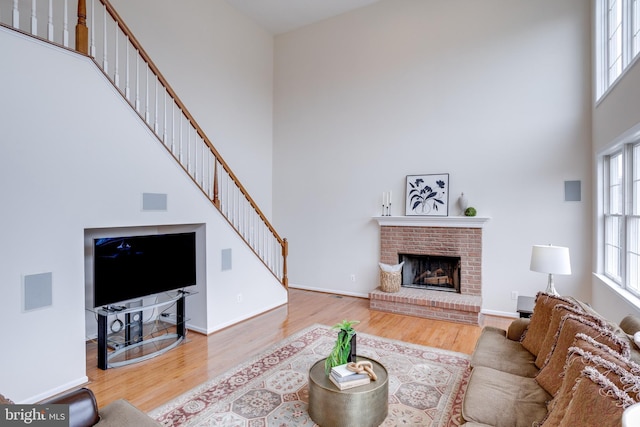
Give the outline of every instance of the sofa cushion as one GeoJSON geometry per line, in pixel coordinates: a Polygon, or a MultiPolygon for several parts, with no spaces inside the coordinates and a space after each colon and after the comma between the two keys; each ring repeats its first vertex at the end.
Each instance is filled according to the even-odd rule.
{"type": "Polygon", "coordinates": [[[640,331],[640,318],[632,315],[628,315],[621,320],[619,325],[624,332],[632,336],[637,332],[640,331]]]}
{"type": "MultiPolygon", "coordinates": [[[[622,377],[626,381],[633,380],[628,374],[640,374],[640,366],[622,357],[619,353],[583,334],[577,334],[574,344],[569,350],[563,374],[562,384],[557,394],[548,406],[549,413],[543,424],[547,426],[557,426],[561,421],[573,396],[573,389],[576,383],[580,378],[585,367],[590,366],[602,373],[619,388],[623,389],[628,388],[623,382],[622,377]]],[[[636,398],[638,393],[632,393],[629,397],[636,398]]]]}
{"type": "Polygon", "coordinates": [[[631,353],[630,357],[635,363],[640,363],[640,346],[634,342],[633,337],[635,333],[640,332],[640,318],[632,315],[629,315],[622,319],[619,325],[621,329],[629,340],[631,353]]]}
{"type": "Polygon", "coordinates": [[[147,427],[159,427],[162,425],[156,421],[124,399],[119,399],[107,405],[100,410],[100,422],[96,425],[99,427],[121,427],[126,426],[147,427]]]}
{"type": "Polygon", "coordinates": [[[592,426],[605,427],[620,427],[623,410],[636,402],[629,395],[617,387],[601,373],[591,367],[586,367],[583,371],[581,378],[573,389],[573,396],[558,427],[592,426]]]}
{"type": "Polygon", "coordinates": [[[473,369],[463,402],[462,415],[465,421],[481,424],[485,424],[498,427],[513,427],[524,426],[529,427],[535,422],[540,422],[545,416],[547,412],[546,403],[552,397],[537,384],[533,378],[527,378],[485,367],[480,366],[473,369]],[[493,403],[499,402],[499,408],[493,403]]]}
{"type": "Polygon", "coordinates": [[[510,340],[505,334],[504,330],[491,327],[484,327],[478,340],[470,362],[471,367],[475,367],[482,366],[525,377],[534,377],[539,371],[534,362],[536,358],[517,341],[510,340]]]}
{"type": "Polygon", "coordinates": [[[583,316],[590,321],[600,326],[604,326],[604,322],[600,318],[584,313],[582,309],[562,304],[558,304],[551,310],[551,316],[548,322],[548,329],[544,340],[536,359],[535,363],[538,368],[542,368],[551,354],[557,338],[561,325],[564,316],[568,314],[575,314],[583,316]]]}
{"type": "Polygon", "coordinates": [[[555,395],[562,384],[562,377],[569,348],[573,345],[576,335],[580,333],[587,335],[621,353],[623,356],[628,357],[629,353],[628,344],[620,339],[613,331],[589,320],[584,316],[570,314],[566,314],[562,319],[552,350],[545,364],[536,377],[536,381],[550,394],[555,395]]]}
{"type": "Polygon", "coordinates": [[[537,356],[544,340],[548,329],[553,307],[558,304],[562,304],[577,307],[577,303],[571,299],[539,292],[536,297],[533,313],[531,317],[530,324],[521,341],[525,349],[537,356]]]}

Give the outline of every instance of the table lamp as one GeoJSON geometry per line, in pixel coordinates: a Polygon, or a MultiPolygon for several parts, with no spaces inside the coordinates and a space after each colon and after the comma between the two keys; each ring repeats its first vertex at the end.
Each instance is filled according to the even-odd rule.
{"type": "Polygon", "coordinates": [[[545,292],[554,295],[559,295],[554,286],[553,274],[558,274],[567,275],[571,274],[569,248],[550,245],[534,245],[532,249],[530,268],[531,271],[546,273],[548,274],[548,283],[545,292]]]}

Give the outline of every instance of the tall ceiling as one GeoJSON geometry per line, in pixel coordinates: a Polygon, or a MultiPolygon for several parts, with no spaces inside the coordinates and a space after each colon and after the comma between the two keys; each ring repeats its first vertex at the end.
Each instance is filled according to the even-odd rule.
{"type": "Polygon", "coordinates": [[[374,3],[380,0],[225,0],[239,11],[249,17],[272,34],[281,34],[301,27],[316,22],[374,3]]]}

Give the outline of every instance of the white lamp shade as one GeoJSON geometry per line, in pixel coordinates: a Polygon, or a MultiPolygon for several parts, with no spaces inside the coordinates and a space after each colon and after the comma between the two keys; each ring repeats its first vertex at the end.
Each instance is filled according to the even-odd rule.
{"type": "Polygon", "coordinates": [[[630,406],[623,412],[622,421],[622,427],[632,427],[640,425],[640,402],[630,406]]]}
{"type": "Polygon", "coordinates": [[[530,266],[530,270],[533,271],[551,274],[570,275],[571,271],[569,251],[568,247],[562,247],[550,245],[533,245],[530,266]]]}

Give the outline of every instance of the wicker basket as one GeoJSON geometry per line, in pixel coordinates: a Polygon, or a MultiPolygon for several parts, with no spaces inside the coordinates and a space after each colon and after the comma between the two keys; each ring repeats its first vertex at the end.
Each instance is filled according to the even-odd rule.
{"type": "Polygon", "coordinates": [[[393,272],[380,271],[380,287],[382,291],[391,293],[399,291],[401,286],[401,271],[393,272]]]}

